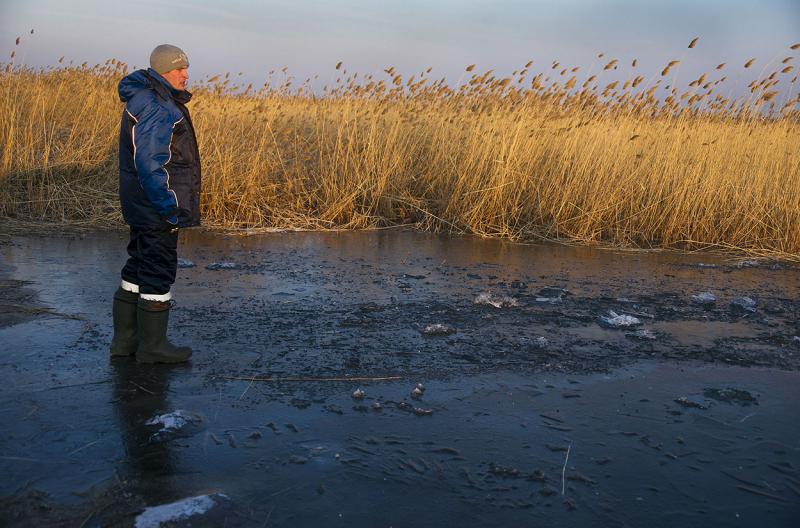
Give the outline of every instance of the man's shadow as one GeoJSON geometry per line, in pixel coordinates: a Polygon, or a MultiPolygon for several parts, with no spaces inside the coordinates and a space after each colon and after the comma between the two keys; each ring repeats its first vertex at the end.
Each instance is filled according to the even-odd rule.
{"type": "Polygon", "coordinates": [[[124,450],[124,457],[117,469],[126,490],[141,497],[146,504],[158,504],[168,501],[173,494],[171,481],[176,469],[175,455],[170,450],[169,441],[158,436],[159,425],[147,425],[149,420],[169,412],[167,398],[171,368],[159,365],[145,366],[129,360],[112,361],[113,382],[113,402],[124,450]]]}

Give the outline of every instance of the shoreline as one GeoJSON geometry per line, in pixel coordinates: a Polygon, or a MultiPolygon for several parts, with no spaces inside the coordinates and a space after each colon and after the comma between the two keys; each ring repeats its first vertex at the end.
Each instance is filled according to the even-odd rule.
{"type": "MultiPolygon", "coordinates": [[[[267,227],[257,228],[232,228],[220,225],[204,225],[183,229],[222,235],[244,237],[283,233],[367,233],[381,231],[408,231],[448,237],[473,237],[479,239],[496,240],[522,246],[539,245],[539,244],[586,248],[602,251],[636,254],[641,253],[649,254],[662,253],[682,255],[698,254],[731,259],[753,259],[763,261],[774,261],[783,264],[800,264],[800,253],[796,254],[757,248],[726,248],[712,244],[696,248],[664,247],[641,247],[617,246],[612,243],[594,242],[566,239],[532,238],[528,240],[515,240],[499,235],[484,235],[466,232],[438,232],[422,228],[417,224],[403,224],[381,227],[355,228],[351,229],[337,228],[324,229],[267,227]]],[[[127,233],[128,227],[123,223],[103,226],[95,222],[54,222],[0,218],[0,244],[3,237],[18,236],[34,236],[43,237],[57,235],[76,236],[89,234],[95,232],[114,232],[127,233]]]]}

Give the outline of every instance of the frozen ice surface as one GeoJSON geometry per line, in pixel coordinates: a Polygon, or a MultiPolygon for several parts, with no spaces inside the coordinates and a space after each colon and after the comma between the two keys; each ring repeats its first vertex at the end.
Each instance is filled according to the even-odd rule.
{"type": "Polygon", "coordinates": [[[600,317],[601,322],[610,327],[617,328],[633,326],[641,324],[641,321],[635,317],[623,314],[618,314],[612,310],[609,310],[609,315],[600,317]]]}
{"type": "Polygon", "coordinates": [[[474,301],[475,304],[484,304],[493,306],[497,308],[510,307],[517,307],[519,305],[516,299],[507,296],[499,297],[493,296],[491,293],[485,292],[477,296],[474,301]]]}
{"type": "Polygon", "coordinates": [[[140,514],[136,517],[134,525],[137,528],[158,528],[165,525],[171,526],[175,523],[195,516],[205,514],[219,504],[227,500],[227,496],[221,493],[216,493],[209,495],[202,495],[183,499],[175,502],[147,508],[140,514]]]}

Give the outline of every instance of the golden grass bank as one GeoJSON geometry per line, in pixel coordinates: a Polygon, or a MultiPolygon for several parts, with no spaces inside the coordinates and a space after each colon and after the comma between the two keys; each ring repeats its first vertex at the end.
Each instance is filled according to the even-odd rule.
{"type": "MultiPolygon", "coordinates": [[[[800,119],[790,56],[752,82],[747,95],[737,99],[723,97],[727,66],[720,65],[680,90],[673,86],[674,63],[651,79],[637,73],[635,60],[626,81],[605,82],[602,77],[620,67],[612,58],[595,73],[552,63],[534,76],[532,62],[504,79],[467,67],[469,79],[455,88],[430,77],[430,70],[406,79],[389,67],[382,77],[342,73],[336,84],[317,93],[308,85],[266,84],[260,89],[233,85],[231,76],[212,78],[191,88],[196,95],[191,105],[204,164],[203,213],[211,226],[228,228],[355,229],[411,224],[421,229],[504,237],[515,240],[554,239],[628,247],[689,248],[716,247],[796,258],[800,253],[800,119]]],[[[114,60],[103,65],[45,69],[6,68],[0,79],[0,217],[105,226],[121,224],[117,195],[117,147],[120,105],[115,86],[128,67],[114,60]]]]}

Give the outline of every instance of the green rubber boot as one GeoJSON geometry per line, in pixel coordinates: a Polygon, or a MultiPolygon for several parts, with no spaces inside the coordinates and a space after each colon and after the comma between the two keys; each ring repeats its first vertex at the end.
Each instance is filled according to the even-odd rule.
{"type": "Polygon", "coordinates": [[[137,327],[137,306],[139,294],[125,290],[120,287],[115,293],[112,310],[114,334],[112,340],[110,353],[112,357],[120,357],[131,356],[135,354],[138,346],[137,327]]]}
{"type": "Polygon", "coordinates": [[[191,348],[173,345],[166,337],[169,315],[169,311],[172,306],[171,302],[152,301],[139,298],[137,315],[138,323],[139,340],[136,358],[138,363],[178,363],[187,361],[192,353],[191,348]]]}

